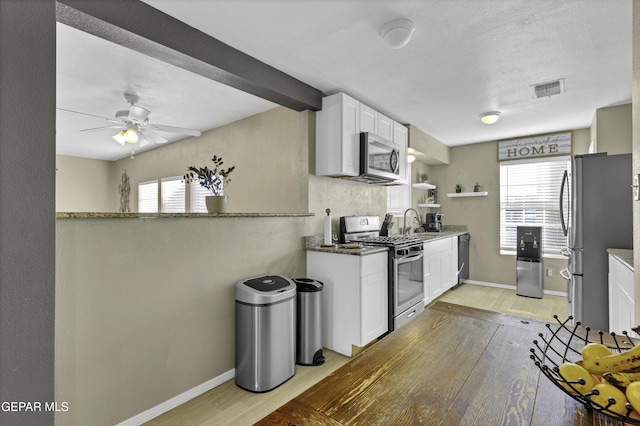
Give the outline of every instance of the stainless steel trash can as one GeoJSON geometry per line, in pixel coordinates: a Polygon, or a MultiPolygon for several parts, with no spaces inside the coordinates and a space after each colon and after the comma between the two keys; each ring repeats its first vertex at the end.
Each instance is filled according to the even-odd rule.
{"type": "Polygon", "coordinates": [[[297,288],[297,313],[296,336],[296,363],[302,365],[320,365],[325,362],[325,358],[323,354],[322,329],[322,294],[323,284],[317,280],[306,278],[294,278],[297,288]]]}
{"type": "Polygon", "coordinates": [[[235,348],[235,379],[238,386],[251,392],[265,392],[273,389],[291,378],[295,373],[295,338],[296,286],[292,280],[286,277],[273,275],[250,278],[237,282],[235,290],[236,303],[235,348]]]}

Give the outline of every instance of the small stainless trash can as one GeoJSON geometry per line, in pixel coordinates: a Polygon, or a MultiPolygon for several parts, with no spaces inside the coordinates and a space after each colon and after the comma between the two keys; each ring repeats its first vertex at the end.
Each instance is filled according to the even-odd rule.
{"type": "Polygon", "coordinates": [[[273,389],[291,378],[295,373],[295,336],[296,286],[291,279],[281,276],[261,276],[236,282],[235,295],[236,300],[235,311],[236,324],[235,329],[235,379],[238,386],[251,392],[265,392],[273,389]]]}
{"type": "Polygon", "coordinates": [[[297,308],[296,341],[296,362],[301,365],[320,365],[325,362],[325,358],[323,354],[322,329],[322,294],[323,284],[316,280],[305,278],[294,278],[297,288],[297,308]]]}

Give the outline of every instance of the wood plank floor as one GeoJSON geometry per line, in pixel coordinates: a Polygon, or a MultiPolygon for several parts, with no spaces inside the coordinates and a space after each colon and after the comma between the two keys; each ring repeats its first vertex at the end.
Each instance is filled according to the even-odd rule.
{"type": "MultiPolygon", "coordinates": [[[[326,361],[323,366],[309,367],[297,366],[295,376],[275,390],[261,394],[252,393],[241,389],[231,380],[192,400],[154,419],[146,424],[153,426],[176,425],[251,425],[314,385],[351,359],[330,351],[325,351],[326,361]]],[[[522,316],[548,322],[554,321],[553,316],[555,313],[562,319],[566,318],[566,298],[546,295],[541,299],[517,296],[513,290],[502,289],[469,284],[465,284],[457,288],[449,291],[436,300],[466,306],[522,316]]]]}
{"type": "MultiPolygon", "coordinates": [[[[550,335],[546,322],[444,302],[437,301],[413,320],[370,347],[328,377],[260,420],[255,426],[314,425],[381,425],[475,426],[479,425],[528,426],[572,425],[577,426],[620,426],[620,421],[601,415],[558,389],[530,358],[533,341],[550,335]]],[[[560,331],[566,337],[572,333],[560,331]]]]}
{"type": "Polygon", "coordinates": [[[436,300],[460,305],[526,317],[548,322],[554,322],[554,314],[563,320],[567,318],[567,298],[560,296],[544,295],[542,299],[519,296],[513,290],[483,286],[468,284],[464,284],[459,287],[448,291],[436,300]]]}

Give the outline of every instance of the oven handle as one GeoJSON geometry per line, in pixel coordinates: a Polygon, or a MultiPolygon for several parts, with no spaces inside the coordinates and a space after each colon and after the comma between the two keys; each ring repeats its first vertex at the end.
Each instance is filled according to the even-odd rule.
{"type": "Polygon", "coordinates": [[[418,260],[422,258],[423,258],[424,254],[422,253],[419,254],[414,256],[406,257],[402,257],[397,259],[397,263],[399,264],[406,263],[418,260]]]}

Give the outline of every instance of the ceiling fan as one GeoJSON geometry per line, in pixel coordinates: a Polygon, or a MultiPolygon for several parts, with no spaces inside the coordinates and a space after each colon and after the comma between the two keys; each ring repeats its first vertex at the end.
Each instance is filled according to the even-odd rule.
{"type": "Polygon", "coordinates": [[[112,136],[115,141],[124,146],[126,142],[132,144],[140,142],[140,146],[146,146],[149,142],[160,143],[165,143],[169,140],[155,132],[158,131],[198,137],[202,134],[199,130],[158,124],[150,124],[149,119],[150,111],[138,105],[139,98],[136,94],[124,93],[125,100],[130,104],[129,110],[123,110],[117,111],[114,118],[103,117],[81,112],[58,108],[60,110],[98,118],[114,124],[106,126],[79,130],[82,132],[89,132],[106,130],[111,129],[120,129],[117,133],[112,136]]]}

